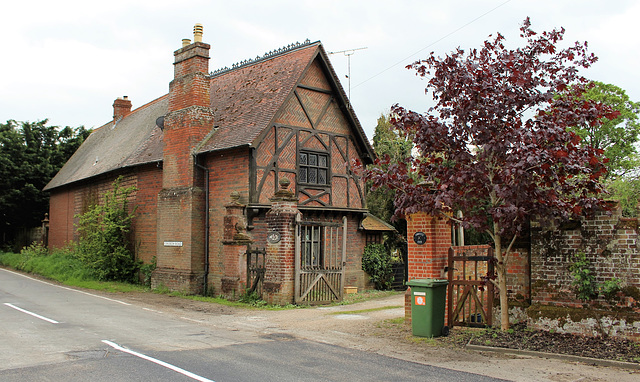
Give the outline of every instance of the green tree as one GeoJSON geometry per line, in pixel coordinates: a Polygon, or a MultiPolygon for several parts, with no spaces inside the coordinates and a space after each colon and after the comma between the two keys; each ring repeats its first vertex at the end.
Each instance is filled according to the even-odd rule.
{"type": "Polygon", "coordinates": [[[10,120],[0,126],[0,244],[6,245],[13,241],[17,232],[22,228],[29,228],[39,226],[41,221],[48,209],[48,195],[42,190],[91,132],[83,127],[73,129],[69,127],[62,128],[47,125],[47,120],[35,122],[18,122],[10,120]]]}
{"type": "MultiPolygon", "coordinates": [[[[372,214],[390,224],[396,229],[395,233],[386,234],[385,242],[385,247],[389,253],[395,250],[401,250],[403,259],[407,252],[406,243],[406,234],[407,230],[406,220],[402,219],[394,219],[395,209],[394,201],[395,195],[395,191],[389,187],[383,186],[375,189],[371,189],[371,182],[367,182],[367,207],[372,214]]],[[[378,118],[373,139],[373,146],[377,156],[388,158],[392,161],[402,161],[410,156],[413,144],[411,139],[391,124],[389,116],[382,115],[378,118]]]]}
{"type": "Polygon", "coordinates": [[[638,157],[637,144],[640,132],[640,123],[638,117],[640,110],[640,103],[632,102],[624,90],[617,86],[596,81],[593,81],[582,96],[586,100],[598,102],[609,106],[620,114],[614,119],[602,118],[599,124],[583,124],[573,129],[583,140],[583,144],[599,149],[604,150],[604,156],[610,160],[605,164],[609,172],[605,175],[605,179],[614,179],[618,177],[627,175],[638,167],[638,157]]]}
{"type": "MultiPolygon", "coordinates": [[[[412,141],[393,126],[390,121],[388,116],[382,115],[378,118],[373,139],[373,145],[375,152],[378,157],[387,157],[392,161],[402,161],[410,156],[412,141]]],[[[371,213],[385,221],[394,224],[397,230],[401,224],[396,221],[392,222],[392,218],[395,212],[395,207],[393,202],[395,193],[392,189],[383,186],[367,192],[367,206],[371,213]]]]}
{"type": "Polygon", "coordinates": [[[622,176],[609,181],[606,185],[612,199],[619,201],[622,209],[622,215],[626,217],[638,217],[638,207],[640,192],[640,179],[637,175],[633,176],[628,175],[626,176],[622,176]]]}
{"type": "Polygon", "coordinates": [[[608,105],[620,114],[614,119],[603,118],[599,124],[579,126],[573,129],[583,140],[583,144],[604,150],[604,154],[609,160],[606,164],[608,171],[604,179],[606,189],[612,198],[621,202],[623,216],[637,216],[637,208],[640,192],[640,181],[638,171],[640,160],[637,147],[640,131],[640,123],[638,115],[640,111],[640,102],[632,102],[624,90],[615,85],[594,81],[582,96],[585,100],[598,102],[608,105]]]}

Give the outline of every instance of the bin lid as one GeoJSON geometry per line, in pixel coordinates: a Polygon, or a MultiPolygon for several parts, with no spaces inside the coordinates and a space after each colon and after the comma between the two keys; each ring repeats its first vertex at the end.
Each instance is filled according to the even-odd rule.
{"type": "Polygon", "coordinates": [[[424,287],[430,288],[431,287],[436,287],[441,286],[448,285],[448,280],[444,279],[414,279],[407,282],[408,287],[409,286],[424,287]]]}

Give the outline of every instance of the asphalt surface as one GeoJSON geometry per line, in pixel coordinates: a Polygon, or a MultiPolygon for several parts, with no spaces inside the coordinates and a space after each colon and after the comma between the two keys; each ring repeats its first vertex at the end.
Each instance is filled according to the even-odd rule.
{"type": "Polygon", "coordinates": [[[193,381],[421,381],[499,381],[497,378],[410,361],[351,346],[343,346],[321,341],[288,332],[279,317],[257,315],[253,312],[200,312],[184,308],[153,304],[133,298],[76,290],[0,268],[0,381],[193,381]]]}

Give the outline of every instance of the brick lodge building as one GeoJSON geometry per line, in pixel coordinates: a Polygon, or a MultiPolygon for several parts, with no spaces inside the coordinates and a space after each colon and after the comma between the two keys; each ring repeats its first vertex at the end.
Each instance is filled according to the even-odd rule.
{"type": "Polygon", "coordinates": [[[169,84],[169,93],[135,109],[127,96],[113,102],[113,119],[95,130],[45,188],[51,194],[49,245],[55,248],[77,239],[77,216],[121,175],[123,186],[136,186],[129,203],[137,207],[131,235],[136,257],[145,263],[156,261],[157,266],[152,276],[152,285],[195,294],[204,293],[239,297],[248,287],[258,288],[266,300],[273,303],[306,302],[310,303],[342,299],[344,286],[365,288],[368,279],[361,269],[361,256],[367,240],[390,228],[366,213],[364,184],[352,167],[354,158],[365,164],[373,162],[374,153],[320,42],[298,43],[211,73],[208,68],[210,45],[202,41],[202,26],[195,25],[193,42],[185,38],[182,47],[174,52],[174,78],[169,84]]]}

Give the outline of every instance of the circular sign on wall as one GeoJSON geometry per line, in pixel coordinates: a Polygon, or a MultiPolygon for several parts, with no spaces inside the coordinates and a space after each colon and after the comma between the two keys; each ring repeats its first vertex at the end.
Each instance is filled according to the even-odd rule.
{"type": "Polygon", "coordinates": [[[413,237],[414,242],[419,245],[422,245],[426,243],[427,239],[427,237],[425,233],[421,232],[416,232],[413,237]]]}
{"type": "Polygon", "coordinates": [[[275,231],[272,231],[268,233],[267,237],[267,241],[272,244],[278,243],[281,239],[281,236],[279,232],[275,231]]]}

